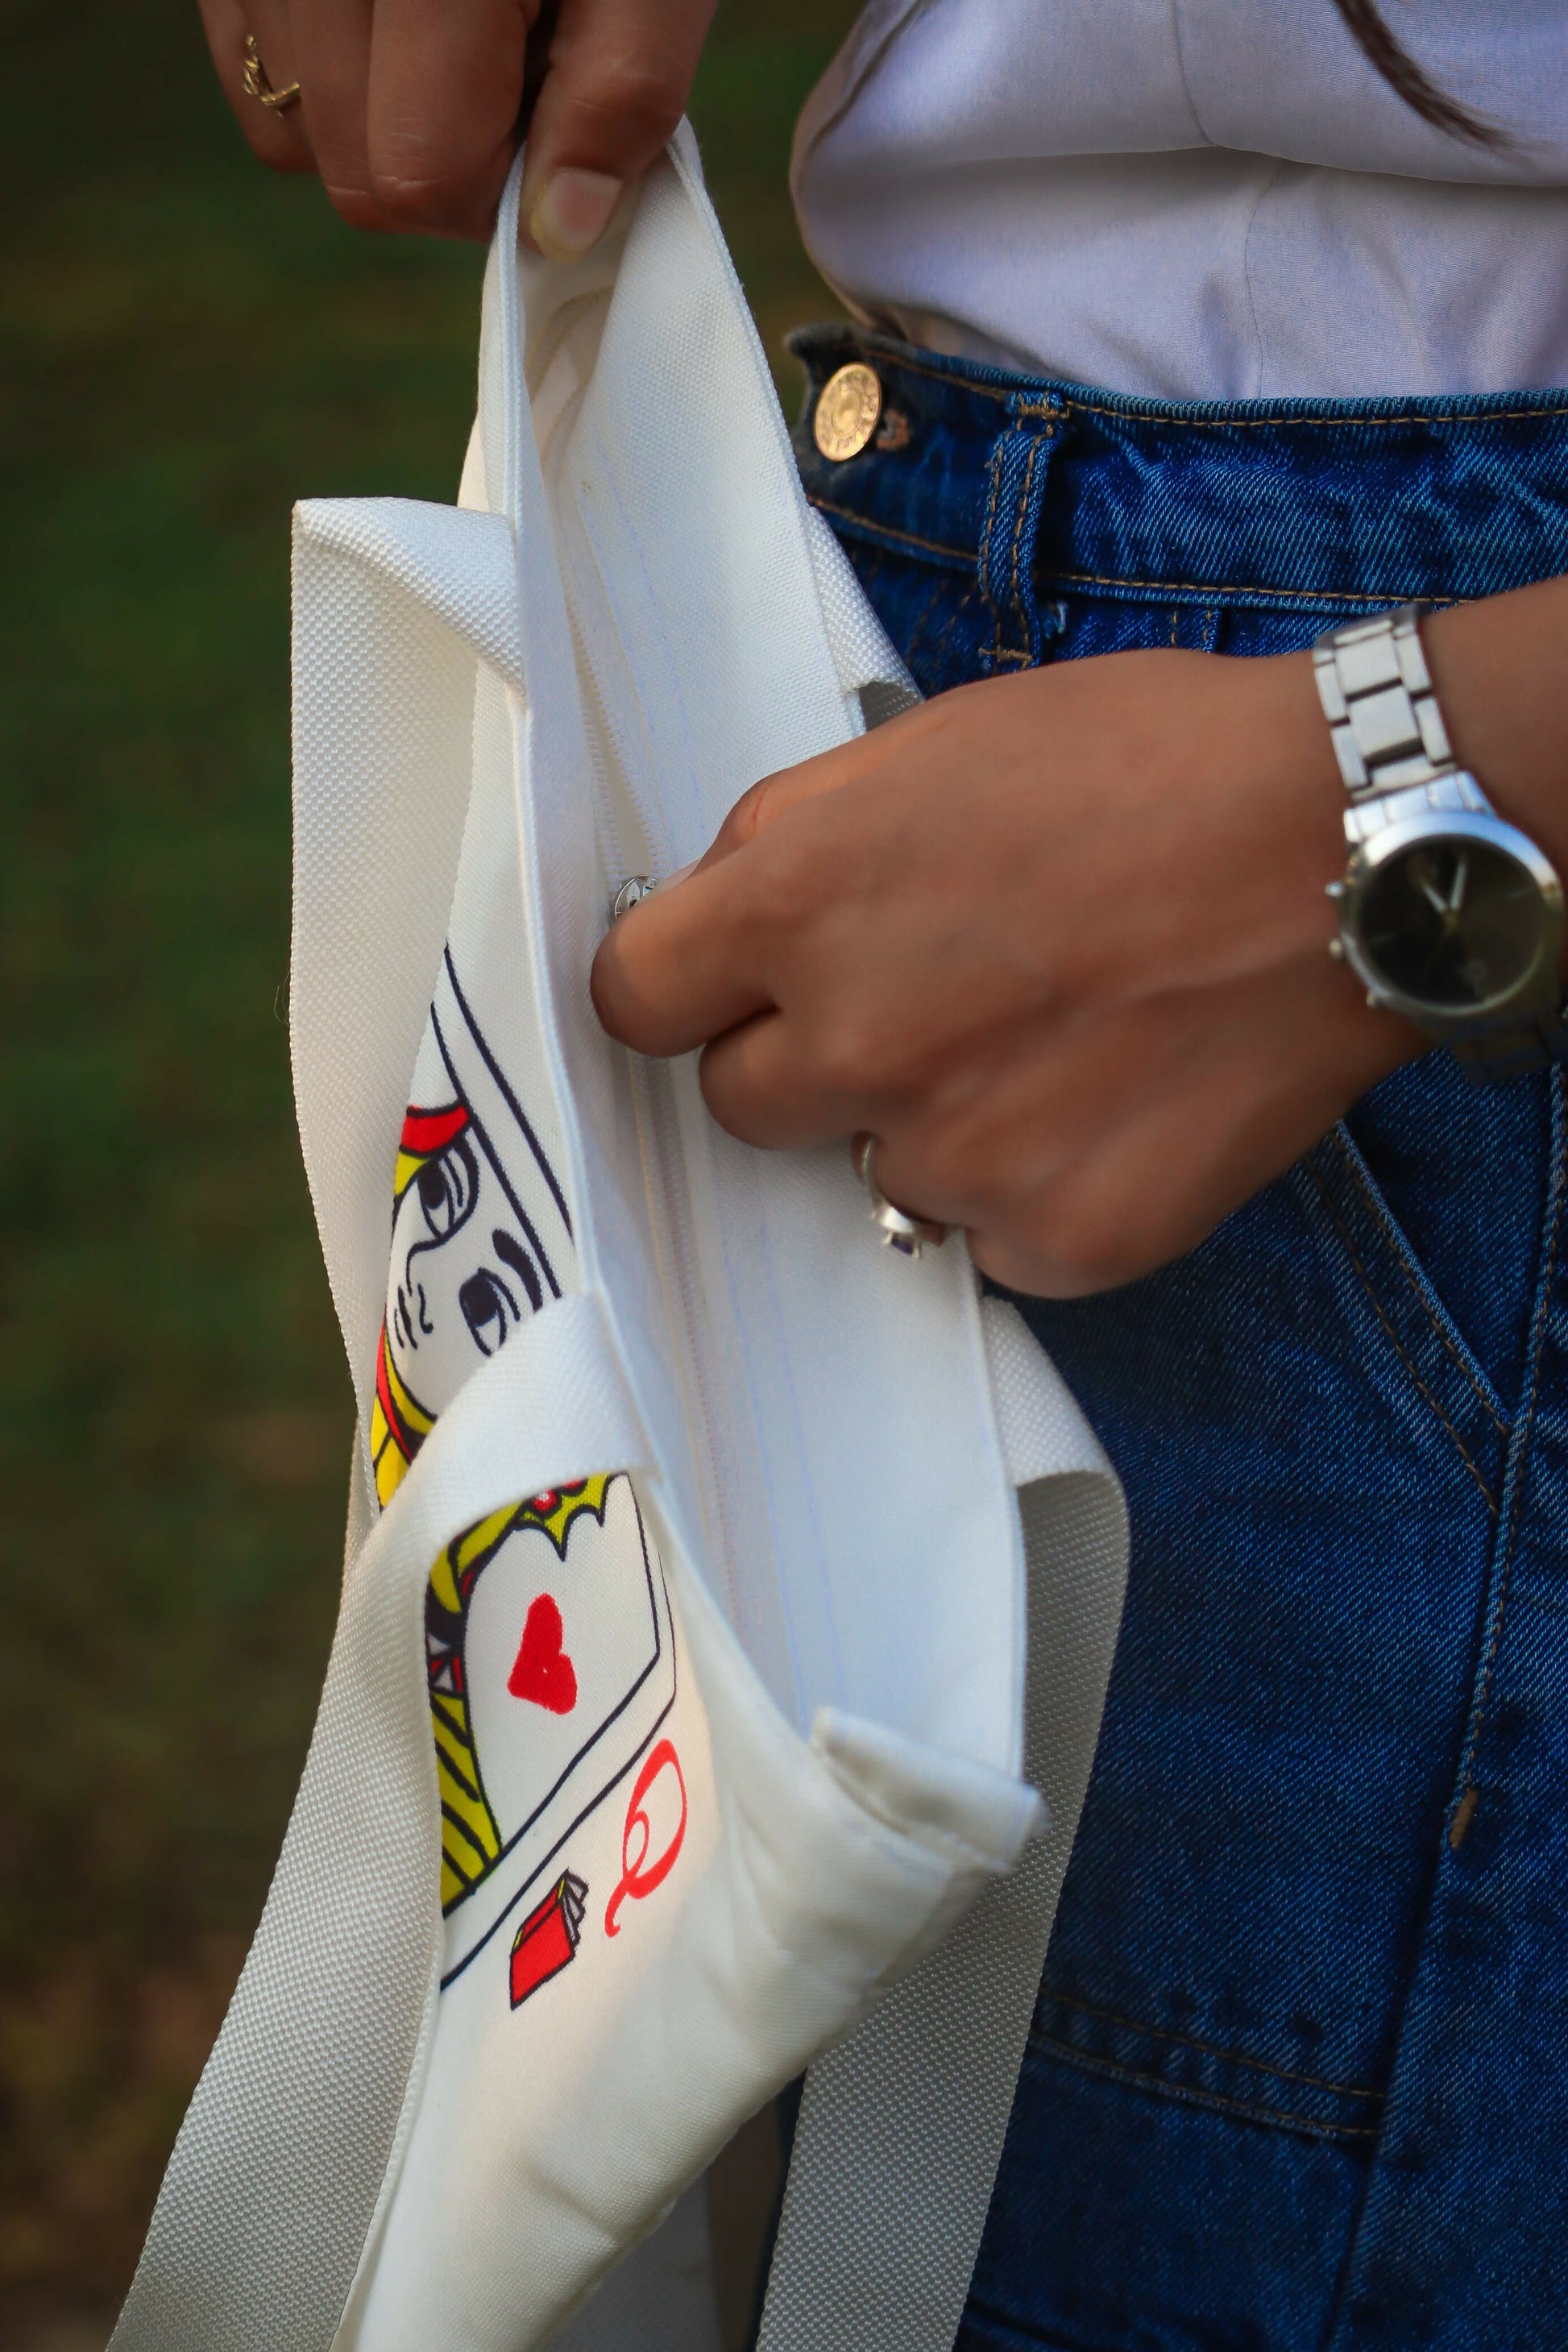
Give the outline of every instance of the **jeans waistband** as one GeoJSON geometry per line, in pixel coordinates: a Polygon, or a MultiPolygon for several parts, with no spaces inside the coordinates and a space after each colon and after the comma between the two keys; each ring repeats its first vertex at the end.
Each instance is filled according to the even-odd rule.
{"type": "Polygon", "coordinates": [[[1026,591],[1275,607],[1295,604],[1374,610],[1418,595],[1440,602],[1477,597],[1568,571],[1568,392],[1543,391],[1473,397],[1175,404],[1130,397],[946,358],[850,326],[805,329],[790,339],[811,380],[795,445],[808,497],[843,530],[941,566],[974,571],[999,608],[1026,591]],[[823,383],[851,360],[872,367],[883,389],[879,427],[865,451],[836,463],[817,450],[811,425],[823,383]]]}

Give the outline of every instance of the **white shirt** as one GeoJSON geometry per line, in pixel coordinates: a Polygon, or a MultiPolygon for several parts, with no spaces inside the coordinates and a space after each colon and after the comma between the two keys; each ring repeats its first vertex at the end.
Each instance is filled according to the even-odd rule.
{"type": "Polygon", "coordinates": [[[930,348],[1129,393],[1176,398],[1428,394],[1568,386],[1568,0],[1381,0],[1386,20],[1440,89],[1510,132],[1511,144],[1494,153],[1429,128],[1375,74],[1329,0],[872,0],[801,117],[792,179],[807,249],[854,314],[930,348]]]}

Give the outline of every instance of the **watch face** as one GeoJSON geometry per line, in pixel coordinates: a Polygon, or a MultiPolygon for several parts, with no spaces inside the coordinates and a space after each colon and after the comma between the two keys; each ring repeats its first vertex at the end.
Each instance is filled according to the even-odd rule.
{"type": "Polygon", "coordinates": [[[1539,881],[1526,866],[1491,840],[1458,835],[1418,839],[1376,864],[1359,890],[1356,926],[1363,955],[1386,987],[1409,1001],[1451,1015],[1479,1011],[1508,998],[1531,977],[1540,955],[1547,913],[1539,881]]]}

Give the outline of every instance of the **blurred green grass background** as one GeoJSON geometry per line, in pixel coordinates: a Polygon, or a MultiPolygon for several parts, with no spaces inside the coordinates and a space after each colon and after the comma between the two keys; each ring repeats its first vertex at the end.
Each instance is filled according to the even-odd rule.
{"type": "MultiPolygon", "coordinates": [[[[0,2340],[97,2344],[129,2276],[164,2158],[257,1916],[303,1755],[335,1609],[351,1407],[293,1137],[283,1011],[288,936],[287,569],[289,505],[312,493],[452,497],[471,409],[481,256],[473,248],[360,237],[338,224],[312,183],[273,179],[251,162],[212,81],[191,0],[2,0],[8,121],[0,152],[0,961],[5,1005],[0,1129],[0,1563],[7,1632],[0,1662],[0,2340]]],[[[853,0],[725,0],[692,105],[718,208],[783,382],[783,329],[836,309],[798,248],[784,182],[792,119],[853,14],[853,0]]]]}

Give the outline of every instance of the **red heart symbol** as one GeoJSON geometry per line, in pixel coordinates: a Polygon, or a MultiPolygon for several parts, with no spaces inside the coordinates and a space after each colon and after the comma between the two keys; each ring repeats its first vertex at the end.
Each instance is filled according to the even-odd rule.
{"type": "Polygon", "coordinates": [[[530,1605],[517,1656],[507,1683],[510,1694],[562,1716],[571,1711],[576,1703],[579,1689],[573,1662],[563,1647],[563,1622],[559,1608],[551,1594],[539,1594],[530,1605]]]}

